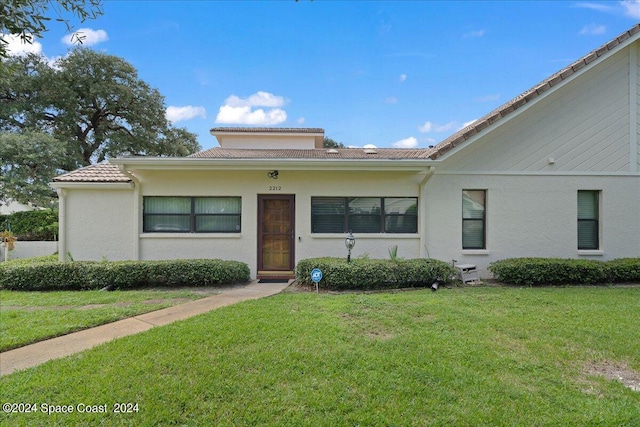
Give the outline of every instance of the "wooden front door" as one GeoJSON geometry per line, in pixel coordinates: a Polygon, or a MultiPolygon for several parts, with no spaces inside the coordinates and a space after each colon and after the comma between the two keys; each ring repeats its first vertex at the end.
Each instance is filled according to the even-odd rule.
{"type": "Polygon", "coordinates": [[[294,272],[294,252],[295,232],[294,223],[295,195],[258,195],[258,275],[281,275],[294,272]]]}

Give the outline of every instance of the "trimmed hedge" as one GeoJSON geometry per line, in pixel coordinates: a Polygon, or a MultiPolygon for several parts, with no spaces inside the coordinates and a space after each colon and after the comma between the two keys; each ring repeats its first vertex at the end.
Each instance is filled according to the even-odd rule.
{"type": "Polygon", "coordinates": [[[610,270],[610,278],[613,283],[627,282],[635,282],[640,283],[640,258],[621,258],[606,262],[610,270]]]}
{"type": "Polygon", "coordinates": [[[57,290],[80,290],[99,289],[109,286],[114,289],[125,289],[149,286],[167,287],[182,286],[199,286],[247,282],[251,279],[248,266],[242,262],[211,259],[198,259],[195,260],[145,261],[128,261],[106,262],[80,261],[62,263],[36,262],[27,265],[23,264],[13,265],[9,262],[0,268],[0,289],[32,291],[57,290]]]}
{"type": "Polygon", "coordinates": [[[322,271],[323,277],[318,286],[323,289],[336,290],[357,289],[361,290],[382,289],[392,289],[410,287],[423,287],[432,285],[434,282],[449,283],[456,274],[455,269],[449,264],[442,261],[431,259],[388,260],[378,259],[354,259],[348,264],[344,258],[322,257],[306,259],[298,262],[295,272],[298,283],[305,285],[315,285],[310,276],[313,269],[318,268],[322,271]]]}
{"type": "Polygon", "coordinates": [[[9,215],[3,215],[1,219],[0,229],[4,229],[8,218],[12,232],[20,241],[55,241],[58,231],[58,210],[45,209],[44,210],[22,211],[13,213],[9,215]]]}
{"type": "Polygon", "coordinates": [[[509,284],[534,286],[555,285],[583,285],[628,282],[640,282],[640,258],[630,258],[620,259],[604,262],[605,261],[577,259],[540,258],[511,258],[490,263],[489,269],[497,280],[509,284]]]}

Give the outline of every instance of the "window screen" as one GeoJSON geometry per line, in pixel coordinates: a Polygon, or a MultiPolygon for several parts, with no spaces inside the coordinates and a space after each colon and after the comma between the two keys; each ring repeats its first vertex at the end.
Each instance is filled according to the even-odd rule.
{"type": "Polygon", "coordinates": [[[463,249],[486,249],[486,225],[485,221],[486,199],[486,190],[463,190],[462,205],[462,245],[463,249]]]}
{"type": "Polygon", "coordinates": [[[578,249],[591,250],[595,250],[599,249],[599,191],[585,190],[580,190],[578,193],[578,206],[577,211],[578,220],[577,229],[578,227],[577,243],[578,249]]]}

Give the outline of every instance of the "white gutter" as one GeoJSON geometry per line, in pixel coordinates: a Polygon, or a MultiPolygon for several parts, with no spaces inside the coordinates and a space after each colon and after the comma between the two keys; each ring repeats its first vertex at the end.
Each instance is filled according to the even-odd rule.
{"type": "Polygon", "coordinates": [[[58,236],[58,260],[61,262],[67,262],[66,252],[67,254],[66,237],[66,191],[62,188],[57,187],[56,190],[59,199],[58,206],[59,219],[58,236]]]}
{"type": "Polygon", "coordinates": [[[49,183],[49,186],[57,190],[62,189],[93,189],[91,190],[100,189],[106,189],[121,190],[129,188],[135,188],[134,183],[130,182],[94,182],[90,181],[84,182],[63,182],[53,182],[49,183]]]}
{"type": "Polygon", "coordinates": [[[127,170],[124,165],[118,165],[119,171],[130,179],[131,179],[134,190],[133,225],[133,252],[132,254],[133,260],[140,260],[140,242],[139,235],[141,231],[140,223],[141,215],[141,185],[139,180],[127,170]]]}
{"type": "Polygon", "coordinates": [[[429,257],[427,246],[426,217],[427,199],[424,195],[424,188],[435,172],[436,168],[435,166],[429,166],[427,172],[419,184],[419,198],[420,204],[419,209],[418,228],[420,235],[420,245],[419,252],[421,258],[429,257]]]}
{"type": "Polygon", "coordinates": [[[637,86],[638,58],[637,54],[638,50],[635,44],[630,45],[629,78],[629,139],[630,147],[629,151],[630,157],[629,165],[630,165],[629,171],[631,174],[638,172],[638,162],[637,158],[638,154],[638,124],[637,120],[638,108],[638,90],[637,86]]]}
{"type": "Polygon", "coordinates": [[[396,171],[408,171],[423,172],[430,166],[439,164],[440,160],[420,159],[404,159],[400,160],[382,159],[260,159],[199,158],[164,158],[131,157],[127,158],[118,158],[108,160],[111,164],[122,166],[129,170],[170,170],[174,169],[207,170],[214,168],[218,170],[254,170],[258,168],[288,170],[355,170],[396,171]]]}

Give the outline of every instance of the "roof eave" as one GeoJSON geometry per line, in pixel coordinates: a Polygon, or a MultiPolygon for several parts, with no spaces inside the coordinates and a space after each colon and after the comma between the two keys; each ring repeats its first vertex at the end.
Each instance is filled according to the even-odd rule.
{"type": "Polygon", "coordinates": [[[81,189],[85,188],[94,190],[98,188],[105,190],[120,190],[133,189],[134,185],[133,182],[115,182],[93,181],[53,181],[48,184],[51,188],[56,189],[64,189],[68,188],[77,189],[81,189]]]}
{"type": "Polygon", "coordinates": [[[132,158],[113,158],[109,162],[116,165],[121,165],[128,169],[145,170],[176,170],[180,169],[199,170],[249,170],[258,168],[288,170],[361,170],[400,171],[422,171],[440,163],[440,160],[418,159],[404,159],[400,160],[390,159],[242,159],[198,158],[132,158]]]}

